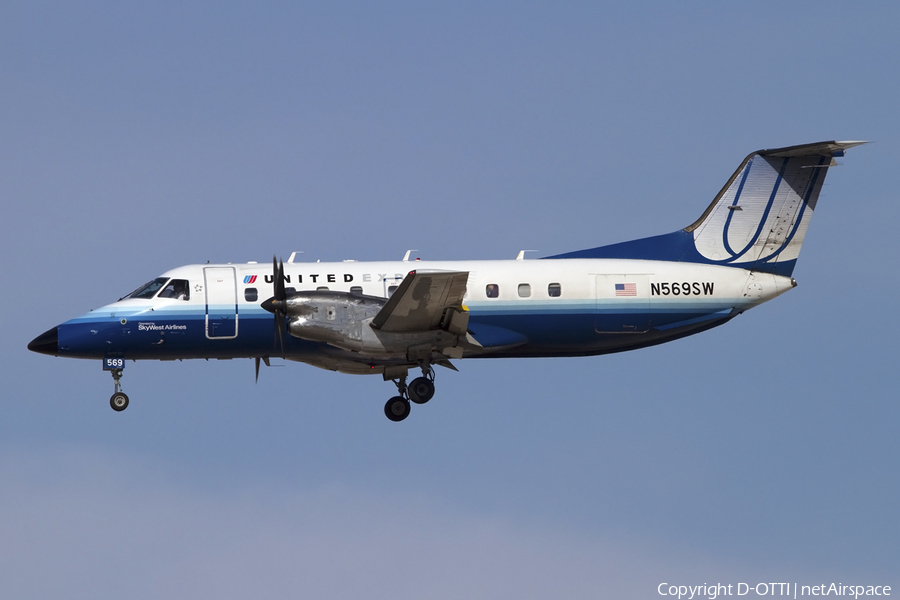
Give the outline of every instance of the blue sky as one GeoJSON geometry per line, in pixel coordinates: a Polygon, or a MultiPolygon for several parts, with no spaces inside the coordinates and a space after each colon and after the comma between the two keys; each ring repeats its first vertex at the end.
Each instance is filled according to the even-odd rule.
{"type": "Polygon", "coordinates": [[[650,598],[660,583],[835,582],[898,586],[900,480],[896,373],[898,324],[889,316],[898,296],[892,148],[898,143],[898,8],[890,3],[631,4],[469,3],[437,4],[40,3],[7,2],[0,6],[0,251],[5,259],[0,442],[0,596],[21,598],[279,598],[287,596],[347,598],[650,598]],[[304,260],[391,260],[412,248],[433,259],[512,258],[524,247],[547,255],[676,230],[694,222],[746,154],[757,149],[833,139],[865,139],[829,175],[796,270],[797,289],[715,330],[663,346],[609,357],[460,362],[460,373],[439,372],[437,397],[399,426],[385,420],[381,407],[393,388],[378,378],[344,376],[293,363],[264,370],[255,385],[252,360],[129,364],[123,382],[132,402],[125,414],[108,409],[112,380],[95,364],[27,353],[27,342],[56,324],[115,299],[171,267],[198,262],[260,261],[302,250],[304,260]]]}

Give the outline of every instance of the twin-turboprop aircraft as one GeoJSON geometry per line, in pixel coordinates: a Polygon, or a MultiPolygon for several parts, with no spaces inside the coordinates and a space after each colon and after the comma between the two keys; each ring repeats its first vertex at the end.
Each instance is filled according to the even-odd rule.
{"type": "Polygon", "coordinates": [[[674,233],[530,260],[457,261],[404,261],[316,263],[273,262],[272,268],[258,263],[183,266],[165,273],[120,300],[59,325],[30,342],[28,349],[49,355],[100,360],[115,380],[111,408],[122,412],[130,403],[119,384],[126,361],[201,358],[255,358],[258,377],[260,363],[278,357],[344,373],[380,375],[396,384],[398,394],[388,400],[383,411],[394,422],[409,416],[411,403],[424,404],[434,396],[435,365],[457,370],[451,361],[464,358],[535,357],[596,355],[635,349],[670,341],[712,328],[795,287],[792,273],[827,172],[846,149],[864,143],[831,141],[754,152],[744,160],[702,215],[691,225],[674,233]],[[407,384],[410,371],[422,373],[407,384]]]}

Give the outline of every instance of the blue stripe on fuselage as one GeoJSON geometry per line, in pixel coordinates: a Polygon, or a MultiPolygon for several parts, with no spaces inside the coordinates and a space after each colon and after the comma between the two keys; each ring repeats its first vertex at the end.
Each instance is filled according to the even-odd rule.
{"type": "MultiPolygon", "coordinates": [[[[713,316],[717,318],[731,310],[736,301],[727,299],[699,299],[693,302],[653,301],[648,309],[644,297],[638,306],[630,299],[613,299],[597,301],[561,301],[517,303],[503,302],[483,302],[470,304],[470,329],[478,341],[487,347],[519,345],[519,350],[531,355],[554,354],[561,352],[592,353],[601,337],[621,333],[638,333],[651,329],[666,329],[705,321],[713,316]]],[[[277,349],[272,315],[257,306],[242,306],[238,315],[238,336],[233,339],[207,339],[205,307],[196,306],[150,310],[146,307],[128,310],[111,306],[61,324],[58,331],[60,355],[85,358],[122,357],[130,359],[225,358],[280,355],[280,345],[277,349]]],[[[285,355],[300,356],[316,352],[321,345],[284,335],[285,355]]]]}

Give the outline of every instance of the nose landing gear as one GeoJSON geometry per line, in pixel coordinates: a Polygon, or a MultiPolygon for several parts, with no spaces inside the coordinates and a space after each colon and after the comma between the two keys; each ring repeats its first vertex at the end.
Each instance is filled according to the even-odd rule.
{"type": "Polygon", "coordinates": [[[125,362],[124,358],[105,358],[103,362],[103,370],[110,372],[113,378],[115,389],[114,393],[110,398],[110,406],[115,412],[120,412],[126,409],[129,403],[128,396],[122,391],[122,387],[120,381],[125,366],[125,362]]]}
{"type": "Polygon", "coordinates": [[[122,376],[122,369],[113,369],[111,372],[114,382],[115,387],[115,391],[110,400],[110,405],[113,410],[117,412],[121,412],[127,408],[129,403],[129,398],[122,390],[120,380],[122,376]]]}

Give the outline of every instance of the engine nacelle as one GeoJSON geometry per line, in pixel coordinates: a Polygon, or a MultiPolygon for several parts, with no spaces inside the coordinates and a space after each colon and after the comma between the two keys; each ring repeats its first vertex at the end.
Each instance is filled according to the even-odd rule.
{"type": "Polygon", "coordinates": [[[403,356],[411,360],[428,359],[432,351],[461,356],[461,350],[454,351],[461,344],[460,333],[465,337],[465,327],[459,328],[460,318],[454,313],[448,316],[446,329],[412,332],[388,332],[371,328],[372,320],[386,303],[387,299],[340,292],[316,291],[295,293],[286,300],[285,307],[288,318],[288,328],[290,335],[302,339],[326,343],[341,349],[381,357],[403,356]]]}
{"type": "Polygon", "coordinates": [[[329,343],[341,347],[358,345],[362,339],[363,323],[372,319],[383,307],[385,300],[380,298],[340,292],[321,291],[293,293],[285,302],[285,310],[288,316],[288,328],[291,335],[298,338],[329,343]]]}

